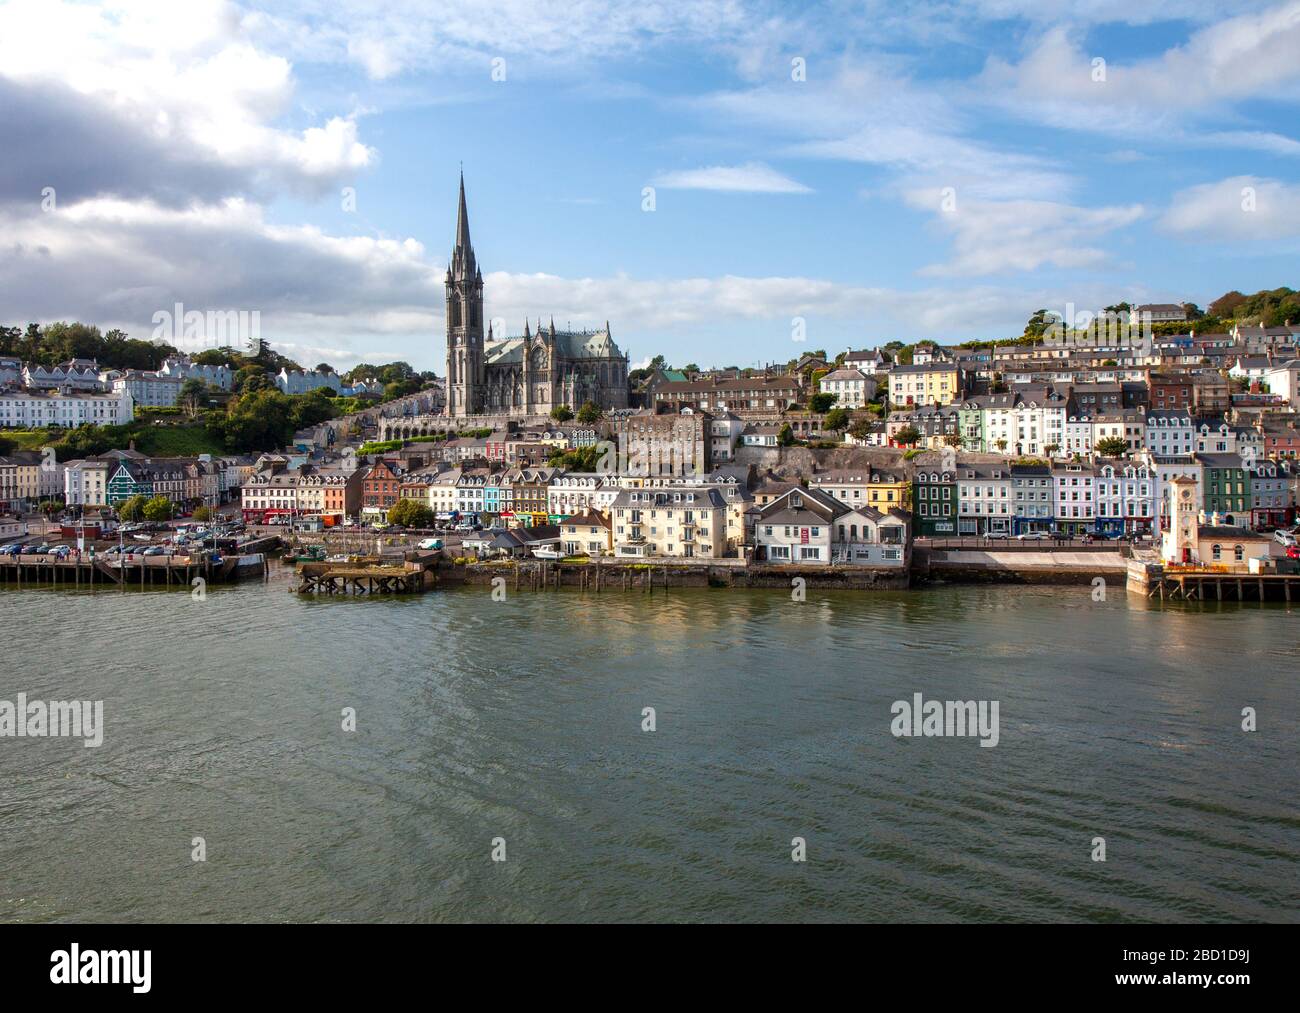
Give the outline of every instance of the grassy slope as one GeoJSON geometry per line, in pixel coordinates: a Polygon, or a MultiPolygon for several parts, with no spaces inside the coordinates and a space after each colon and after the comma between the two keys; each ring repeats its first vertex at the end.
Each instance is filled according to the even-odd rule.
{"type": "Polygon", "coordinates": [[[135,439],[136,450],[144,454],[161,457],[191,457],[203,454],[221,455],[225,453],[224,447],[210,436],[202,426],[180,428],[168,427],[150,427],[143,430],[135,439]]]}

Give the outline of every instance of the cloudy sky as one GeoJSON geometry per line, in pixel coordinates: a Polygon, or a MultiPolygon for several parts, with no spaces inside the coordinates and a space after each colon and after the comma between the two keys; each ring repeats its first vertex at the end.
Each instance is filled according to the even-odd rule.
{"type": "Polygon", "coordinates": [[[611,327],[635,363],[662,351],[673,363],[747,364],[893,340],[988,338],[1017,334],[1034,308],[1095,307],[1119,300],[1207,302],[1226,291],[1297,285],[1300,240],[1300,1],[997,0],[796,4],[740,0],[493,0],[383,3],[0,0],[0,322],[79,319],[149,338],[160,309],[258,311],[263,336],[303,363],[404,360],[443,372],[442,276],[453,235],[457,170],[464,164],[474,242],[485,277],[487,314],[519,333],[525,317],[611,327]]]}

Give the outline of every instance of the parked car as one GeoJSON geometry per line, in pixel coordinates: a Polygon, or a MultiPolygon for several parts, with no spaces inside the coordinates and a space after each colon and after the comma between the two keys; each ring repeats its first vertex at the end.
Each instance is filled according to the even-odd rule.
{"type": "Polygon", "coordinates": [[[1043,532],[1024,532],[1016,536],[1017,540],[1046,540],[1053,536],[1043,532]]]}
{"type": "Polygon", "coordinates": [[[1288,531],[1279,529],[1274,534],[1274,540],[1280,544],[1287,547],[1293,546],[1297,544],[1297,540],[1295,535],[1288,531]]]}
{"type": "Polygon", "coordinates": [[[988,532],[985,537],[990,540],[1005,540],[1009,539],[1009,535],[1005,532],[988,532]]]}
{"type": "Polygon", "coordinates": [[[143,549],[142,554],[144,556],[159,556],[165,554],[165,549],[161,546],[153,545],[143,549]]]}
{"type": "Polygon", "coordinates": [[[1300,560],[1300,545],[1292,545],[1287,547],[1286,552],[1286,558],[1294,560],[1300,560]]]}
{"type": "Polygon", "coordinates": [[[66,559],[70,554],[70,548],[66,545],[61,545],[50,550],[50,554],[60,559],[66,559]]]}
{"type": "Polygon", "coordinates": [[[417,543],[417,548],[424,550],[434,550],[443,548],[443,541],[439,538],[428,538],[417,543]]]}

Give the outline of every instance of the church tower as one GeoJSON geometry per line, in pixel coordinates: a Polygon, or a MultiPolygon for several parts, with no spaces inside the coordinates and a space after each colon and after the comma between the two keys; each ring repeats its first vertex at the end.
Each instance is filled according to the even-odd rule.
{"type": "Polygon", "coordinates": [[[461,172],[455,244],[445,278],[446,300],[447,392],[446,411],[448,416],[461,417],[481,413],[484,386],[483,281],[470,240],[463,176],[461,172]]]}

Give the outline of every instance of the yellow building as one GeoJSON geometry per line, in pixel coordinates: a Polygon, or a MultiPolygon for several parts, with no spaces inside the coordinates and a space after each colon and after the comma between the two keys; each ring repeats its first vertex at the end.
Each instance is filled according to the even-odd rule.
{"type": "Polygon", "coordinates": [[[960,398],[961,394],[957,365],[945,363],[930,363],[921,365],[902,365],[893,367],[889,374],[889,398],[891,406],[900,407],[927,405],[947,405],[960,398]]]}

